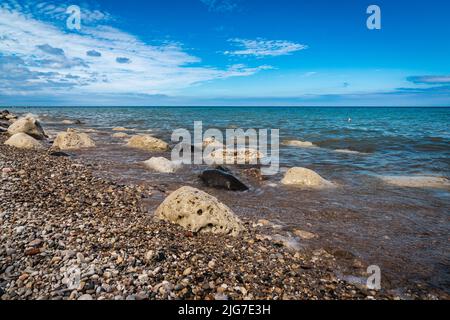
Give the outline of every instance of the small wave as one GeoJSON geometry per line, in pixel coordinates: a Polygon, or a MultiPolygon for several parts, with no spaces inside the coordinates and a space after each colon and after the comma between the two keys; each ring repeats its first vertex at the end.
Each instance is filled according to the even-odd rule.
{"type": "Polygon", "coordinates": [[[419,188],[425,188],[446,189],[450,189],[450,182],[447,178],[443,177],[433,176],[378,176],[381,180],[388,184],[400,187],[419,188]]]}
{"type": "Polygon", "coordinates": [[[333,151],[336,151],[334,152],[347,154],[362,155],[369,155],[369,153],[361,152],[348,149],[337,149],[333,151]]]}

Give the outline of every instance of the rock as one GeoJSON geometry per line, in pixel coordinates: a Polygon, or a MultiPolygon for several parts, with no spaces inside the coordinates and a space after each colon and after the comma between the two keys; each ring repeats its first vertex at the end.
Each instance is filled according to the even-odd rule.
{"type": "Polygon", "coordinates": [[[145,166],[150,169],[157,172],[164,173],[173,173],[177,171],[177,170],[181,168],[181,164],[180,163],[171,161],[163,157],[154,157],[144,162],[145,166]]]}
{"type": "Polygon", "coordinates": [[[123,132],[118,132],[120,133],[116,133],[112,135],[113,138],[124,139],[124,138],[128,138],[129,136],[128,134],[123,132]]]}
{"type": "Polygon", "coordinates": [[[395,186],[399,187],[416,188],[425,188],[446,189],[450,189],[450,180],[444,177],[434,176],[380,176],[381,180],[386,183],[395,186]]]}
{"type": "Polygon", "coordinates": [[[130,131],[126,128],[122,127],[116,127],[111,130],[113,131],[130,131]]]}
{"type": "Polygon", "coordinates": [[[220,170],[205,170],[200,176],[200,178],[206,186],[219,189],[224,189],[234,191],[246,191],[250,189],[239,180],[231,174],[220,170]]]}
{"type": "Polygon", "coordinates": [[[32,137],[24,133],[19,133],[15,134],[7,140],[4,144],[10,146],[15,147],[21,149],[42,149],[45,147],[39,141],[32,137]]]}
{"type": "Polygon", "coordinates": [[[218,149],[212,152],[206,157],[209,162],[219,164],[224,164],[222,163],[231,164],[257,164],[259,160],[263,159],[266,156],[257,150],[249,148],[233,148],[229,149],[223,148],[222,149],[218,149]]]}
{"type": "Polygon", "coordinates": [[[169,150],[169,145],[165,142],[149,135],[136,135],[138,136],[133,136],[128,142],[127,146],[134,148],[135,148],[148,151],[165,151],[169,150]]]}
{"type": "Polygon", "coordinates": [[[79,120],[64,120],[63,119],[62,124],[71,125],[80,125],[83,123],[79,120]]]}
{"type": "Polygon", "coordinates": [[[187,276],[191,274],[192,270],[192,268],[190,267],[186,269],[185,269],[183,273],[184,276],[187,276]]]}
{"type": "Polygon", "coordinates": [[[54,152],[50,152],[49,155],[55,157],[70,157],[70,155],[64,152],[56,151],[54,152]]]}
{"type": "Polygon", "coordinates": [[[217,141],[215,137],[209,137],[205,139],[204,138],[202,145],[203,148],[209,147],[213,148],[213,147],[217,149],[223,149],[224,147],[223,143],[217,141]]]}
{"type": "Polygon", "coordinates": [[[40,254],[41,252],[39,248],[28,248],[30,249],[26,249],[24,253],[27,256],[32,256],[40,254]]]}
{"type": "Polygon", "coordinates": [[[294,234],[304,240],[310,240],[318,237],[317,236],[317,235],[313,233],[307,231],[301,230],[294,230],[294,234]]]}
{"type": "Polygon", "coordinates": [[[86,148],[90,148],[95,147],[95,142],[85,133],[81,133],[74,129],[68,129],[67,132],[62,133],[58,134],[58,135],[53,144],[53,148],[57,148],[61,150],[74,150],[86,148]]]}
{"type": "Polygon", "coordinates": [[[241,221],[232,211],[232,210],[212,196],[200,190],[190,187],[183,187],[172,193],[159,207],[155,213],[155,219],[167,221],[177,224],[190,231],[202,233],[229,234],[236,236],[245,229],[241,221]]]}
{"type": "Polygon", "coordinates": [[[39,121],[30,115],[25,117],[21,118],[12,124],[8,129],[8,134],[12,136],[18,133],[23,133],[33,137],[34,139],[42,140],[46,138],[46,135],[39,121]]]}
{"type": "Polygon", "coordinates": [[[293,185],[302,187],[313,188],[325,188],[335,186],[331,182],[326,180],[319,175],[315,172],[311,170],[304,168],[297,167],[289,169],[285,176],[281,183],[285,185],[293,185]]]}
{"type": "Polygon", "coordinates": [[[89,294],[85,294],[81,296],[77,299],[80,301],[89,301],[93,300],[93,297],[89,294]]]}
{"type": "Polygon", "coordinates": [[[288,140],[284,142],[283,141],[283,145],[295,147],[304,148],[311,148],[318,147],[311,142],[307,141],[292,140],[288,140]]]}

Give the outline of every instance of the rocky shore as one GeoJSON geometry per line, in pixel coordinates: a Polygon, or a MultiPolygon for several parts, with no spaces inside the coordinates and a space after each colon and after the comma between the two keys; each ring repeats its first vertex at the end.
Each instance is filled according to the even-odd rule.
{"type": "Polygon", "coordinates": [[[0,296],[2,300],[17,299],[219,299],[369,299],[393,297],[360,288],[337,279],[334,271],[336,267],[334,257],[324,251],[304,252],[292,251],[260,234],[252,221],[243,221],[247,229],[237,237],[209,234],[196,234],[169,223],[153,221],[152,213],[143,210],[142,201],[157,191],[136,186],[120,185],[94,177],[89,167],[68,158],[52,156],[41,150],[22,150],[3,145],[6,137],[0,136],[0,165],[2,172],[0,191],[0,296]]]}

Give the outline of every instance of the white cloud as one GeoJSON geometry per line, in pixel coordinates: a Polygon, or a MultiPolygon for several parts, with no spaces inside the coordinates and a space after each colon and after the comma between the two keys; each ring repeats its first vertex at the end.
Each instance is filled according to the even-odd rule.
{"type": "MultiPolygon", "coordinates": [[[[12,83],[5,78],[0,88],[0,94],[29,94],[31,88],[52,94],[59,88],[70,89],[71,93],[90,94],[144,94],[153,95],[158,94],[169,95],[198,83],[224,78],[248,76],[271,67],[263,66],[252,68],[240,64],[225,68],[193,66],[192,63],[201,63],[200,59],[185,52],[180,44],[170,43],[151,45],[142,41],[137,37],[110,26],[101,25],[94,27],[84,25],[80,31],[71,32],[50,23],[42,17],[42,11],[54,16],[63,11],[52,5],[43,5],[38,8],[40,15],[23,5],[19,5],[12,0],[0,5],[0,68],[2,60],[11,57],[20,58],[21,63],[20,68],[23,78],[21,83],[16,77],[12,83]],[[27,78],[27,73],[34,76],[27,78]]],[[[7,66],[11,72],[11,65],[8,61],[7,66]]]]}
{"type": "Polygon", "coordinates": [[[288,55],[298,51],[304,50],[308,48],[308,46],[288,41],[282,40],[268,40],[261,38],[254,40],[236,38],[228,40],[241,49],[232,51],[227,51],[224,53],[228,55],[241,56],[253,56],[260,57],[279,56],[288,55]]]}

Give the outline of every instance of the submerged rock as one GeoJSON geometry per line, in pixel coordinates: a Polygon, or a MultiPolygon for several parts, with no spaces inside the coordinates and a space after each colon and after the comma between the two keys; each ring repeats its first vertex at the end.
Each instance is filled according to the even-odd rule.
{"type": "Polygon", "coordinates": [[[15,134],[6,141],[5,144],[6,145],[14,147],[21,149],[42,149],[45,147],[39,141],[28,135],[24,133],[19,133],[15,134]]]}
{"type": "Polygon", "coordinates": [[[450,180],[444,177],[432,176],[380,176],[381,180],[388,184],[400,187],[419,188],[425,188],[446,189],[450,189],[450,180]]]}
{"type": "Polygon", "coordinates": [[[313,171],[305,168],[296,167],[289,169],[281,183],[285,185],[292,185],[309,188],[326,188],[335,186],[329,181],[324,179],[320,175],[313,171]]]}
{"type": "Polygon", "coordinates": [[[79,120],[64,120],[63,119],[62,124],[71,125],[80,125],[83,123],[79,120]]]}
{"type": "Polygon", "coordinates": [[[58,135],[53,144],[53,148],[57,148],[61,150],[75,150],[79,149],[95,147],[95,142],[85,133],[81,133],[74,129],[68,129],[67,132],[62,133],[58,134],[58,135]]]}
{"type": "Polygon", "coordinates": [[[136,135],[131,138],[128,142],[127,146],[134,148],[135,148],[148,151],[166,151],[169,149],[169,145],[165,142],[157,138],[153,137],[149,135],[136,135]]]}
{"type": "Polygon", "coordinates": [[[169,195],[155,212],[155,219],[167,221],[177,224],[186,229],[192,232],[222,234],[229,234],[235,236],[246,229],[240,219],[235,215],[231,209],[222,203],[216,198],[200,190],[190,187],[183,187],[169,195]]]}
{"type": "Polygon", "coordinates": [[[207,160],[213,163],[220,164],[226,163],[227,164],[252,164],[252,163],[256,164],[260,160],[264,158],[264,154],[263,154],[257,150],[249,148],[233,148],[229,149],[219,149],[212,152],[207,156],[207,160]]]}
{"type": "Polygon", "coordinates": [[[246,191],[250,189],[238,179],[231,174],[231,173],[220,170],[205,170],[200,176],[200,178],[206,186],[219,189],[224,189],[234,191],[246,191]]]}
{"type": "Polygon", "coordinates": [[[25,117],[21,118],[13,123],[8,129],[8,133],[12,136],[18,133],[23,133],[28,135],[36,139],[41,140],[45,139],[46,135],[39,121],[30,115],[25,117]]]}
{"type": "Polygon", "coordinates": [[[318,147],[312,143],[312,142],[307,141],[293,140],[288,140],[284,142],[283,141],[283,145],[294,147],[303,148],[313,148],[318,147]]]}
{"type": "Polygon", "coordinates": [[[126,133],[120,132],[121,133],[116,133],[112,135],[113,138],[124,139],[124,138],[128,138],[130,136],[126,133]]]}
{"type": "Polygon", "coordinates": [[[154,157],[144,162],[145,166],[148,168],[157,172],[164,173],[173,173],[177,171],[177,170],[181,168],[181,164],[176,162],[174,162],[162,157],[154,157]]]}

